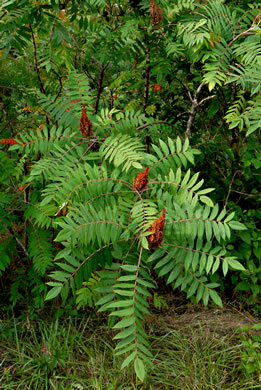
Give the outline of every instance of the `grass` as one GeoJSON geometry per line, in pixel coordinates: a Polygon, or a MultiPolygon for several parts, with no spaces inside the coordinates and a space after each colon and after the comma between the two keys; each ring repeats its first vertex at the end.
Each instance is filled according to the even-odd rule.
{"type": "Polygon", "coordinates": [[[67,319],[52,321],[35,321],[12,319],[1,321],[0,326],[1,343],[0,352],[0,389],[6,390],[10,389],[69,390],[74,389],[83,390],[87,389],[108,390],[156,389],[199,390],[244,390],[261,388],[257,372],[249,374],[242,363],[242,354],[244,347],[234,331],[222,335],[204,326],[198,328],[186,327],[178,331],[173,330],[161,336],[151,335],[152,348],[155,357],[154,364],[143,384],[137,383],[133,370],[129,369],[121,372],[119,369],[121,362],[120,358],[113,356],[112,338],[107,329],[100,324],[94,323],[89,317],[82,319],[67,319]]]}
{"type": "Polygon", "coordinates": [[[240,367],[241,363],[241,357],[242,343],[236,343],[234,334],[221,337],[219,334],[203,328],[197,330],[190,328],[180,331],[173,331],[155,341],[153,345],[155,351],[158,351],[156,358],[158,362],[153,378],[157,383],[163,382],[164,386],[158,388],[190,390],[217,389],[215,390],[234,389],[242,390],[245,389],[252,389],[255,384],[260,385],[254,378],[249,378],[246,372],[240,367]],[[159,348],[161,344],[164,348],[159,348]]]}

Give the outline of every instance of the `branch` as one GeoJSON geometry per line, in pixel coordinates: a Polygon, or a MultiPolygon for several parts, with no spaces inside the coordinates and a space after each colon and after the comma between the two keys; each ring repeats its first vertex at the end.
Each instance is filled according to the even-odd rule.
{"type": "Polygon", "coordinates": [[[36,70],[38,80],[40,85],[40,89],[41,93],[46,94],[45,91],[40,75],[40,73],[37,61],[37,55],[36,44],[34,35],[33,31],[32,26],[33,25],[29,24],[29,28],[31,32],[33,46],[34,56],[34,60],[35,72],[36,70]]]}
{"type": "Polygon", "coordinates": [[[189,118],[187,124],[187,128],[185,134],[186,139],[187,137],[189,138],[191,134],[191,128],[193,120],[195,116],[196,106],[197,108],[197,102],[196,100],[192,100],[192,105],[191,109],[189,113],[189,118]]]}
{"type": "Polygon", "coordinates": [[[261,192],[254,194],[249,194],[242,192],[234,190],[231,190],[231,192],[233,192],[249,197],[254,197],[261,196],[261,192]]]}
{"type": "Polygon", "coordinates": [[[30,256],[29,255],[24,244],[16,237],[14,236],[16,235],[13,230],[12,227],[8,227],[5,225],[6,230],[10,233],[8,234],[10,234],[15,237],[16,241],[23,250],[26,256],[30,256]]]}
{"type": "Polygon", "coordinates": [[[141,260],[143,249],[142,245],[140,245],[140,251],[138,261],[136,275],[136,277],[134,285],[133,303],[133,308],[135,304],[135,296],[137,285],[137,280],[139,273],[139,271],[141,260]]]}
{"type": "Polygon", "coordinates": [[[206,101],[216,96],[214,95],[212,95],[205,98],[198,102],[198,95],[200,94],[201,90],[205,84],[204,80],[199,86],[196,91],[193,98],[192,98],[190,93],[188,90],[189,97],[192,103],[191,110],[188,112],[189,116],[187,124],[187,128],[185,134],[185,138],[190,137],[191,135],[191,129],[193,120],[195,116],[197,107],[202,104],[206,101]]]}
{"type": "Polygon", "coordinates": [[[209,96],[203,99],[199,102],[197,106],[201,105],[202,104],[206,101],[211,99],[215,97],[217,95],[212,95],[210,96],[209,96]]]}
{"type": "Polygon", "coordinates": [[[17,238],[16,237],[16,242],[20,245],[24,252],[26,256],[29,256],[28,252],[27,252],[25,247],[23,243],[17,238]]]}
{"type": "Polygon", "coordinates": [[[96,99],[95,108],[95,114],[99,113],[98,112],[99,103],[101,94],[103,89],[103,83],[104,73],[109,64],[109,61],[107,61],[107,62],[103,67],[102,65],[100,76],[98,87],[97,95],[96,99]]]}
{"type": "Polygon", "coordinates": [[[228,193],[227,194],[224,205],[224,208],[226,208],[230,194],[232,185],[233,185],[234,180],[236,176],[239,172],[240,171],[236,170],[229,185],[228,193]]]}
{"type": "Polygon", "coordinates": [[[175,76],[171,78],[169,82],[169,86],[174,79],[176,80],[181,84],[188,94],[191,101],[192,101],[192,99],[189,88],[188,89],[187,85],[184,84],[180,79],[175,76]]]}
{"type": "Polygon", "coordinates": [[[0,15],[0,19],[1,19],[7,14],[7,10],[6,10],[0,15]]]}
{"type": "MultiPolygon", "coordinates": [[[[149,64],[150,62],[150,56],[149,51],[148,49],[146,59],[146,63],[144,79],[144,83],[143,110],[146,115],[146,109],[148,102],[149,91],[150,73],[150,69],[151,69],[149,64]]],[[[151,142],[149,134],[147,133],[145,137],[146,152],[149,153],[150,143],[151,142]]]]}
{"type": "Polygon", "coordinates": [[[90,72],[89,71],[86,67],[83,66],[83,71],[86,75],[88,77],[92,80],[93,83],[95,83],[95,78],[91,76],[90,72]]]}
{"type": "Polygon", "coordinates": [[[177,119],[184,115],[188,115],[190,113],[187,111],[180,113],[176,116],[177,119]]]}
{"type": "Polygon", "coordinates": [[[199,86],[196,91],[194,98],[197,98],[202,88],[205,84],[204,80],[199,86]]]}
{"type": "Polygon", "coordinates": [[[144,113],[147,112],[145,111],[148,103],[149,88],[150,76],[150,65],[149,67],[150,58],[149,54],[147,54],[146,61],[145,75],[144,88],[144,94],[143,107],[144,113]]]}
{"type": "Polygon", "coordinates": [[[60,95],[62,91],[63,86],[62,81],[62,77],[53,69],[52,68],[53,73],[58,77],[60,85],[59,92],[58,90],[57,96],[56,96],[54,101],[56,101],[60,95]]]}

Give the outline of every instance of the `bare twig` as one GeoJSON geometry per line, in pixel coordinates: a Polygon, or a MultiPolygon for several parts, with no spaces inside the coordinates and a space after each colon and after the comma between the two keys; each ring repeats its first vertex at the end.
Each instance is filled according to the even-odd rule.
{"type": "MultiPolygon", "coordinates": [[[[30,256],[29,255],[24,244],[16,237],[15,237],[16,241],[23,250],[26,256],[30,256]]],[[[8,228],[5,224],[6,231],[7,230],[10,235],[15,236],[14,230],[13,232],[12,226],[11,228],[10,225],[8,228]]]]}
{"type": "Polygon", "coordinates": [[[140,249],[139,257],[138,261],[136,275],[136,279],[134,285],[133,303],[133,307],[134,307],[135,301],[135,296],[137,285],[137,279],[139,274],[139,270],[142,256],[143,248],[141,244],[140,249]]]}
{"type": "Polygon", "coordinates": [[[209,96],[201,100],[198,104],[198,106],[202,104],[206,101],[211,99],[215,97],[217,95],[213,95],[209,96]]]}
{"type": "Polygon", "coordinates": [[[101,69],[99,81],[98,85],[98,89],[97,94],[95,106],[95,114],[99,113],[98,112],[99,103],[101,95],[103,89],[103,85],[104,73],[109,64],[109,61],[107,61],[105,65],[103,65],[101,69]]]}
{"type": "Polygon", "coordinates": [[[228,191],[224,205],[224,208],[226,208],[230,194],[232,185],[233,185],[234,180],[236,176],[239,172],[240,171],[236,170],[229,185],[229,187],[228,191]]]}
{"type": "Polygon", "coordinates": [[[60,95],[62,91],[63,86],[62,81],[62,77],[53,69],[52,68],[53,73],[57,76],[60,84],[60,87],[58,92],[56,96],[54,101],[56,101],[60,95]]]}
{"type": "Polygon", "coordinates": [[[23,250],[26,256],[30,256],[29,255],[23,243],[17,238],[16,237],[16,241],[20,246],[23,250]]]}
{"type": "Polygon", "coordinates": [[[86,67],[83,67],[83,71],[86,75],[88,77],[92,80],[92,82],[96,83],[94,82],[96,81],[94,77],[93,78],[89,71],[86,67]]]}
{"type": "Polygon", "coordinates": [[[190,113],[187,111],[180,113],[176,116],[177,119],[183,116],[183,115],[187,115],[190,113]]]}
{"type": "Polygon", "coordinates": [[[7,10],[6,10],[0,15],[0,19],[1,19],[7,14],[7,10]]]}
{"type": "Polygon", "coordinates": [[[34,63],[35,69],[37,76],[39,82],[40,88],[41,93],[45,94],[45,90],[40,76],[40,73],[37,60],[37,52],[35,39],[33,31],[31,24],[29,24],[29,26],[31,33],[33,46],[34,56],[34,63]]]}
{"type": "Polygon", "coordinates": [[[239,194],[242,195],[249,197],[254,197],[261,196],[261,192],[254,194],[250,194],[234,190],[231,190],[231,192],[234,192],[239,194]]]}
{"type": "Polygon", "coordinates": [[[192,104],[191,109],[189,112],[189,116],[187,124],[187,128],[185,134],[185,138],[187,137],[189,138],[191,134],[191,129],[193,120],[195,116],[197,107],[202,104],[206,101],[216,96],[214,95],[212,95],[202,99],[199,103],[198,101],[198,97],[201,91],[201,90],[205,84],[204,80],[199,86],[196,91],[193,98],[192,97],[190,91],[188,91],[188,94],[192,104]]]}

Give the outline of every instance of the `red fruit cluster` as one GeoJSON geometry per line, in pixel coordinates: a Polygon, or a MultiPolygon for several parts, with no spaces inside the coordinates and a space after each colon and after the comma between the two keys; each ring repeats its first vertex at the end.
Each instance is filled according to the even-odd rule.
{"type": "Polygon", "coordinates": [[[31,112],[32,110],[33,109],[29,106],[25,107],[22,111],[27,112],[31,112]]]}
{"type": "Polygon", "coordinates": [[[88,119],[85,107],[85,104],[82,104],[82,112],[80,120],[80,131],[82,135],[87,137],[91,137],[93,133],[92,128],[92,124],[90,120],[88,119]]]}
{"type": "Polygon", "coordinates": [[[154,94],[157,92],[161,93],[162,89],[160,85],[156,83],[154,84],[153,85],[154,94]]]}
{"type": "Polygon", "coordinates": [[[164,207],[163,209],[160,217],[153,221],[152,225],[151,225],[147,231],[151,232],[151,235],[147,236],[147,238],[149,249],[155,249],[159,247],[163,240],[163,236],[165,220],[166,211],[164,207]]]}
{"type": "Polygon", "coordinates": [[[19,145],[21,144],[14,139],[0,139],[0,144],[6,145],[10,145],[19,144],[19,145]]]}
{"type": "Polygon", "coordinates": [[[156,4],[154,0],[150,0],[150,16],[151,24],[152,24],[156,27],[160,27],[163,18],[162,13],[163,15],[163,10],[159,8],[157,4],[156,4]]]}
{"type": "Polygon", "coordinates": [[[136,179],[133,180],[133,186],[134,190],[141,192],[146,189],[148,182],[148,175],[149,167],[147,167],[144,171],[139,173],[136,179]]]}

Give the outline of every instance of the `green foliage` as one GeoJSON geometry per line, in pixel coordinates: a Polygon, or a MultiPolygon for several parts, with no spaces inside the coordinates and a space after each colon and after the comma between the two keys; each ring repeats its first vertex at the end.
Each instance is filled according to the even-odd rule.
{"type": "MultiPolygon", "coordinates": [[[[257,221],[260,217],[260,211],[250,210],[246,213],[243,213],[242,210],[237,210],[237,213],[241,212],[242,214],[242,219],[246,221],[247,231],[240,232],[238,238],[234,237],[229,247],[232,253],[236,255],[240,253],[246,264],[246,269],[239,274],[232,276],[232,281],[237,291],[251,291],[252,296],[249,299],[249,303],[255,305],[255,297],[260,296],[261,291],[260,278],[261,266],[260,268],[261,255],[260,230],[258,227],[257,221]]],[[[260,310],[256,307],[257,312],[260,310]]]]}
{"type": "Polygon", "coordinates": [[[239,102],[235,102],[229,109],[227,119],[230,124],[230,128],[240,125],[240,129],[247,128],[247,135],[248,135],[260,128],[260,97],[258,93],[260,89],[259,76],[261,71],[260,64],[260,26],[259,11],[258,7],[254,7],[248,12],[243,13],[243,10],[238,9],[232,10],[220,0],[216,0],[208,4],[200,4],[197,10],[190,14],[191,20],[186,16],[186,22],[180,22],[178,26],[179,31],[178,35],[181,35],[185,46],[189,49],[189,56],[194,55],[194,63],[200,59],[204,65],[204,80],[208,85],[210,92],[215,86],[234,83],[244,89],[244,91],[249,91],[253,97],[239,118],[239,102]],[[237,23],[240,16],[240,24],[237,23]]]}
{"type": "Polygon", "coordinates": [[[155,308],[159,310],[161,310],[163,308],[167,309],[169,308],[166,302],[162,296],[157,294],[158,293],[154,293],[153,298],[153,303],[155,308]]]}
{"type": "Polygon", "coordinates": [[[37,230],[33,225],[31,233],[29,237],[29,246],[28,248],[30,257],[34,258],[33,259],[33,265],[36,272],[38,274],[41,276],[45,276],[47,269],[49,269],[52,263],[52,249],[50,237],[50,232],[43,230],[37,230]]]}
{"type": "MultiPolygon", "coordinates": [[[[60,153],[67,158],[59,158],[59,169],[55,175],[45,174],[47,181],[41,206],[45,206],[51,203],[68,204],[67,214],[58,218],[54,226],[57,232],[55,240],[64,247],[55,257],[55,269],[50,275],[52,281],[47,283],[51,288],[46,297],[46,301],[61,295],[64,303],[70,291],[78,290],[78,303],[80,304],[85,287],[92,273],[97,270],[100,278],[97,292],[103,294],[96,304],[101,306],[99,311],[109,311],[114,324],[113,328],[119,332],[114,338],[119,341],[116,348],[116,354],[126,356],[122,364],[122,369],[133,362],[138,377],[143,381],[145,373],[144,363],[149,362],[152,357],[143,324],[145,315],[149,313],[147,299],[154,285],[147,269],[153,269],[175,288],[179,287],[187,293],[187,297],[195,296],[198,303],[201,299],[206,306],[210,298],[221,307],[221,299],[215,290],[220,284],[208,282],[208,273],[214,274],[221,267],[225,276],[229,268],[233,270],[244,270],[243,266],[233,257],[226,257],[225,240],[231,236],[231,230],[245,230],[244,226],[233,219],[234,213],[227,216],[225,210],[219,211],[218,204],[214,206],[210,198],[206,196],[212,189],[200,189],[204,181],[198,181],[199,173],[190,177],[190,169],[183,173],[183,167],[194,161],[193,152],[190,148],[188,139],[183,146],[179,138],[174,142],[168,139],[169,147],[163,141],[159,141],[159,146],[153,146],[157,156],[144,153],[138,144],[128,137],[118,136],[106,139],[99,151],[101,162],[98,170],[96,160],[87,164],[82,159],[74,170],[70,169],[71,149],[60,153]],[[151,234],[148,229],[163,206],[166,210],[166,217],[163,246],[149,255],[146,237],[151,234]],[[144,192],[137,191],[132,185],[132,180],[137,176],[140,165],[144,161],[150,165],[148,189],[144,192]],[[64,181],[64,172],[70,172],[66,177],[64,181]],[[150,176],[156,177],[150,183],[150,176]],[[212,239],[213,234],[219,246],[212,239]]],[[[33,168],[28,181],[33,183],[39,174],[45,173],[46,156],[36,164],[41,166],[41,172],[33,168]]],[[[45,223],[46,217],[40,213],[37,217],[37,222],[40,226],[45,223]]]]}
{"type": "Polygon", "coordinates": [[[261,324],[256,324],[251,327],[247,326],[238,329],[243,348],[241,354],[242,364],[241,366],[245,371],[247,375],[256,377],[260,382],[261,371],[260,344],[261,338],[260,334],[256,334],[253,332],[259,332],[261,328],[261,324]]]}
{"type": "Polygon", "coordinates": [[[83,287],[77,291],[76,292],[77,297],[76,299],[77,309],[87,306],[90,307],[94,307],[96,303],[101,297],[101,295],[96,291],[100,284],[100,279],[97,275],[93,274],[95,275],[90,276],[88,280],[88,282],[83,282],[83,287]]]}

